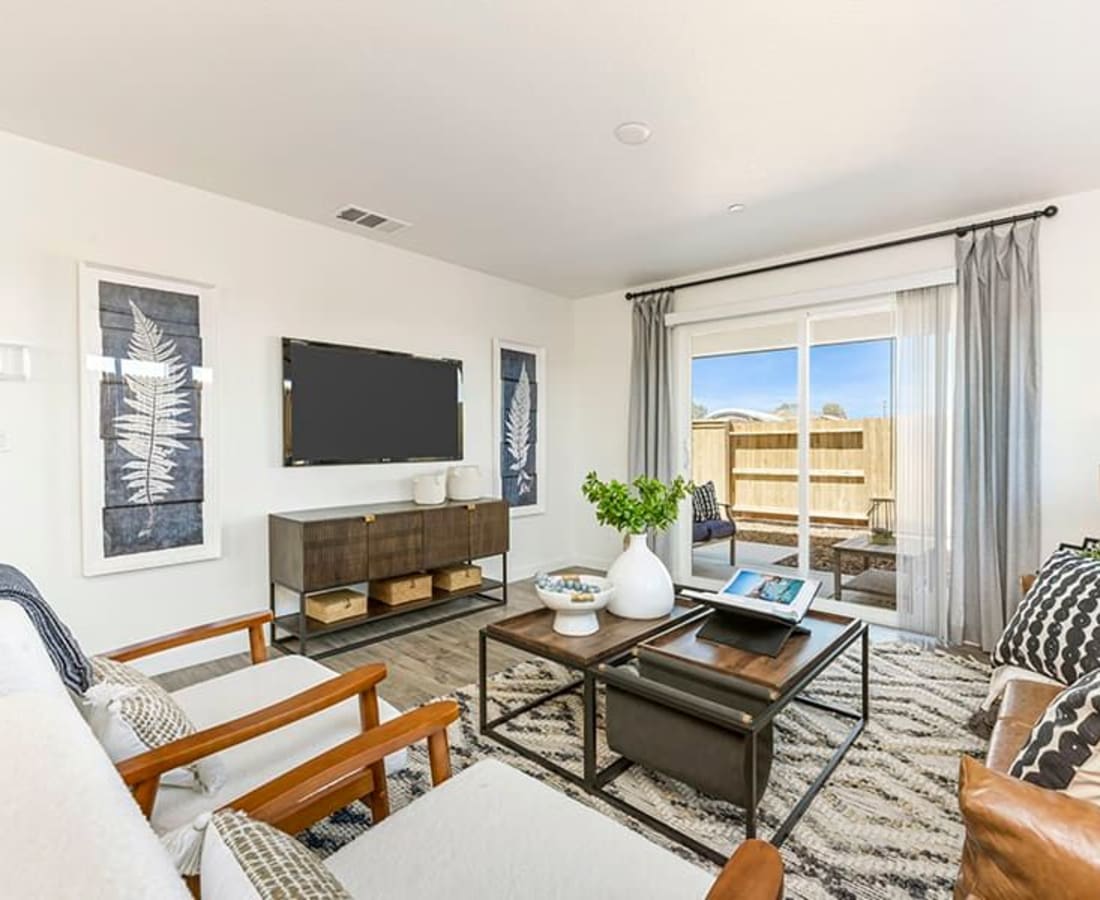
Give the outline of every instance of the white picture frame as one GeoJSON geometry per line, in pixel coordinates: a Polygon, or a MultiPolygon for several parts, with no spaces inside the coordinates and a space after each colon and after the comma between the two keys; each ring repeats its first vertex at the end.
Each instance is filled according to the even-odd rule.
{"type": "Polygon", "coordinates": [[[214,559],[221,556],[221,528],[217,460],[216,369],[216,289],[211,285],[82,261],[78,280],[83,573],[92,576],[214,559]]]}
{"type": "Polygon", "coordinates": [[[506,499],[512,518],[545,514],[546,440],[546,407],[547,387],[545,347],[497,338],[493,342],[493,478],[494,495],[506,499]],[[518,476],[514,474],[516,458],[509,450],[509,437],[515,438],[515,432],[510,432],[508,415],[515,412],[513,402],[516,398],[518,379],[510,377],[517,356],[522,357],[525,365],[533,363],[535,370],[533,377],[528,371],[529,395],[533,407],[529,419],[534,431],[533,450],[522,470],[527,476],[535,497],[526,501],[520,499],[521,488],[517,488],[518,476]]]}

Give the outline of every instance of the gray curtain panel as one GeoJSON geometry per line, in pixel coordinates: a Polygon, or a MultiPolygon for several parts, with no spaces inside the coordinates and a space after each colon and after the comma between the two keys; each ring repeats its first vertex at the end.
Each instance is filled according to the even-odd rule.
{"type": "MultiPolygon", "coordinates": [[[[671,388],[671,340],[663,318],[671,309],[673,292],[667,291],[633,299],[631,386],[629,415],[628,458],[630,479],[644,475],[667,481],[672,477],[671,388]]],[[[669,563],[671,543],[668,533],[657,536],[653,549],[664,562],[669,563]]]]}
{"type": "Polygon", "coordinates": [[[1039,222],[1018,223],[1006,231],[983,229],[957,239],[957,355],[953,466],[951,594],[949,632],[951,641],[973,643],[990,651],[1019,600],[1018,577],[1035,570],[1039,561],[1039,277],[1037,246],[1039,222]]]}

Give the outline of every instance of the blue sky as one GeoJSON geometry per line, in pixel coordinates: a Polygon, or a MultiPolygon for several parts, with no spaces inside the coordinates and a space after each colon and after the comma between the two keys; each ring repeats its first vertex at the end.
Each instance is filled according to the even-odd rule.
{"type": "MultiPolygon", "coordinates": [[[[793,348],[698,358],[692,364],[693,400],[711,411],[726,407],[741,407],[771,412],[784,403],[795,403],[797,396],[797,351],[793,348]]],[[[817,413],[825,403],[840,403],[850,419],[883,415],[884,402],[890,410],[892,393],[891,340],[875,340],[859,342],[813,346],[810,350],[810,391],[811,409],[817,413]]]]}

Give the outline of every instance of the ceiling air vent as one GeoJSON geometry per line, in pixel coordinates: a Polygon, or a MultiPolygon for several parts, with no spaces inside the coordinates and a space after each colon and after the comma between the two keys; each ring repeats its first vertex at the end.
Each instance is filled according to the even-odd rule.
{"type": "Polygon", "coordinates": [[[355,206],[348,206],[339,210],[336,214],[336,218],[343,222],[361,227],[377,234],[391,234],[408,227],[409,223],[355,206]]]}

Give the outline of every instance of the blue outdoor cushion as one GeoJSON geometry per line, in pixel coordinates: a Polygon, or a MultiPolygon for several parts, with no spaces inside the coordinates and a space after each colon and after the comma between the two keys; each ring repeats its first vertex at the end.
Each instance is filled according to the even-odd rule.
{"type": "Polygon", "coordinates": [[[716,540],[732,536],[735,533],[736,527],[734,523],[727,520],[716,520],[708,523],[710,531],[710,540],[716,540]]]}

